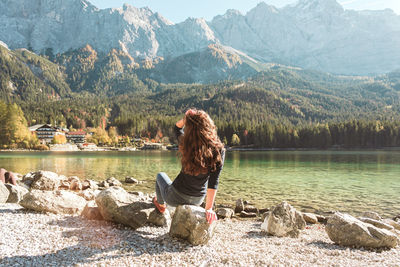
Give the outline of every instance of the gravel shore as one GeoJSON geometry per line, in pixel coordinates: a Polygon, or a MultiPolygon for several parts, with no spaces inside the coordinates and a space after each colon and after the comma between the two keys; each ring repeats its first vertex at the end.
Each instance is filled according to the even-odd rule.
{"type": "Polygon", "coordinates": [[[400,266],[400,246],[395,249],[379,251],[372,251],[339,247],[329,240],[323,225],[307,226],[299,238],[281,238],[265,236],[260,231],[261,222],[255,221],[229,220],[219,221],[213,238],[208,245],[195,247],[187,243],[169,237],[167,228],[147,226],[134,231],[126,227],[103,221],[89,221],[79,216],[71,216],[40,213],[25,210],[17,204],[0,204],[0,266],[225,266],[264,266],[268,265],[303,266],[400,266]]]}

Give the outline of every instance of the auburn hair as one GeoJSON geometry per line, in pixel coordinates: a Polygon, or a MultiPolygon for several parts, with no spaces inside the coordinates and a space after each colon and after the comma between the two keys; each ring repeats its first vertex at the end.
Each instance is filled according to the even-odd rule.
{"type": "Polygon", "coordinates": [[[185,113],[184,122],[185,120],[184,133],[180,138],[179,143],[179,151],[183,172],[190,175],[194,175],[205,174],[211,171],[215,171],[218,165],[222,164],[221,152],[224,147],[217,134],[216,126],[213,121],[204,110],[190,109],[185,113]]]}

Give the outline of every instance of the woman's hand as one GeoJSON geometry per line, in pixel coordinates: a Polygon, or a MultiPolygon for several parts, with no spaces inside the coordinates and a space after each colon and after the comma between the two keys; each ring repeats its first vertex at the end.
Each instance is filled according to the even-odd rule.
{"type": "Polygon", "coordinates": [[[177,128],[178,127],[179,128],[183,128],[185,124],[185,123],[184,119],[182,119],[180,120],[176,123],[177,128]]]}
{"type": "Polygon", "coordinates": [[[215,221],[217,220],[217,216],[215,212],[211,209],[207,210],[206,211],[206,219],[209,224],[211,224],[215,221]]]}

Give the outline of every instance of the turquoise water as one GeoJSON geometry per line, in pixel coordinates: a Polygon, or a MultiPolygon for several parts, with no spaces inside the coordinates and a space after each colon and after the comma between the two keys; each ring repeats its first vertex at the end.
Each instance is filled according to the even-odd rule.
{"type": "MultiPolygon", "coordinates": [[[[224,203],[233,204],[238,197],[254,202],[258,207],[268,207],[285,200],[304,211],[313,211],[324,212],[336,210],[357,214],[369,210],[376,211],[384,215],[389,216],[400,214],[400,151],[285,151],[239,152],[227,152],[226,162],[221,177],[217,198],[217,203],[224,203]]],[[[44,169],[67,175],[76,175],[80,177],[98,180],[103,180],[111,176],[124,180],[125,176],[129,175],[146,182],[136,186],[126,186],[128,190],[137,190],[150,192],[154,190],[154,178],[159,171],[165,171],[172,179],[179,173],[180,165],[175,152],[145,152],[0,152],[0,167],[24,174],[30,171],[44,169]]]]}

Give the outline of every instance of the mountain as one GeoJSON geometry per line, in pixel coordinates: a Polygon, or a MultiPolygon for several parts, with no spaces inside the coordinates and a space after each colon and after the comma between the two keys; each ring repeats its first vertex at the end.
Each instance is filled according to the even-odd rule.
{"type": "Polygon", "coordinates": [[[226,47],[216,44],[212,44],[198,52],[194,52],[186,54],[167,60],[156,65],[154,69],[149,70],[149,77],[159,82],[168,83],[200,83],[204,84],[209,83],[215,83],[224,80],[245,80],[246,78],[256,74],[262,66],[262,64],[242,53],[230,47],[226,47]]]}
{"type": "Polygon", "coordinates": [[[295,4],[278,9],[262,2],[244,15],[234,10],[229,10],[223,15],[217,16],[210,22],[196,18],[189,18],[184,22],[175,24],[147,8],[136,8],[126,4],[122,8],[98,9],[86,0],[0,0],[0,40],[9,45],[11,49],[27,48],[38,53],[56,54],[83,48],[88,44],[99,53],[107,54],[112,49],[121,50],[130,55],[135,61],[150,60],[162,58],[170,62],[180,56],[193,53],[202,53],[210,44],[214,44],[232,48],[245,54],[262,63],[276,63],[338,74],[355,75],[362,75],[386,73],[400,68],[400,16],[389,9],[378,11],[363,11],[345,10],[334,0],[300,0],[295,4]]]}
{"type": "Polygon", "coordinates": [[[5,99],[20,98],[24,100],[34,100],[34,101],[50,99],[51,100],[56,100],[71,94],[71,89],[66,81],[66,77],[61,67],[54,63],[25,49],[20,49],[13,51],[9,50],[7,46],[3,44],[0,44],[0,92],[1,98],[5,99]]]}

